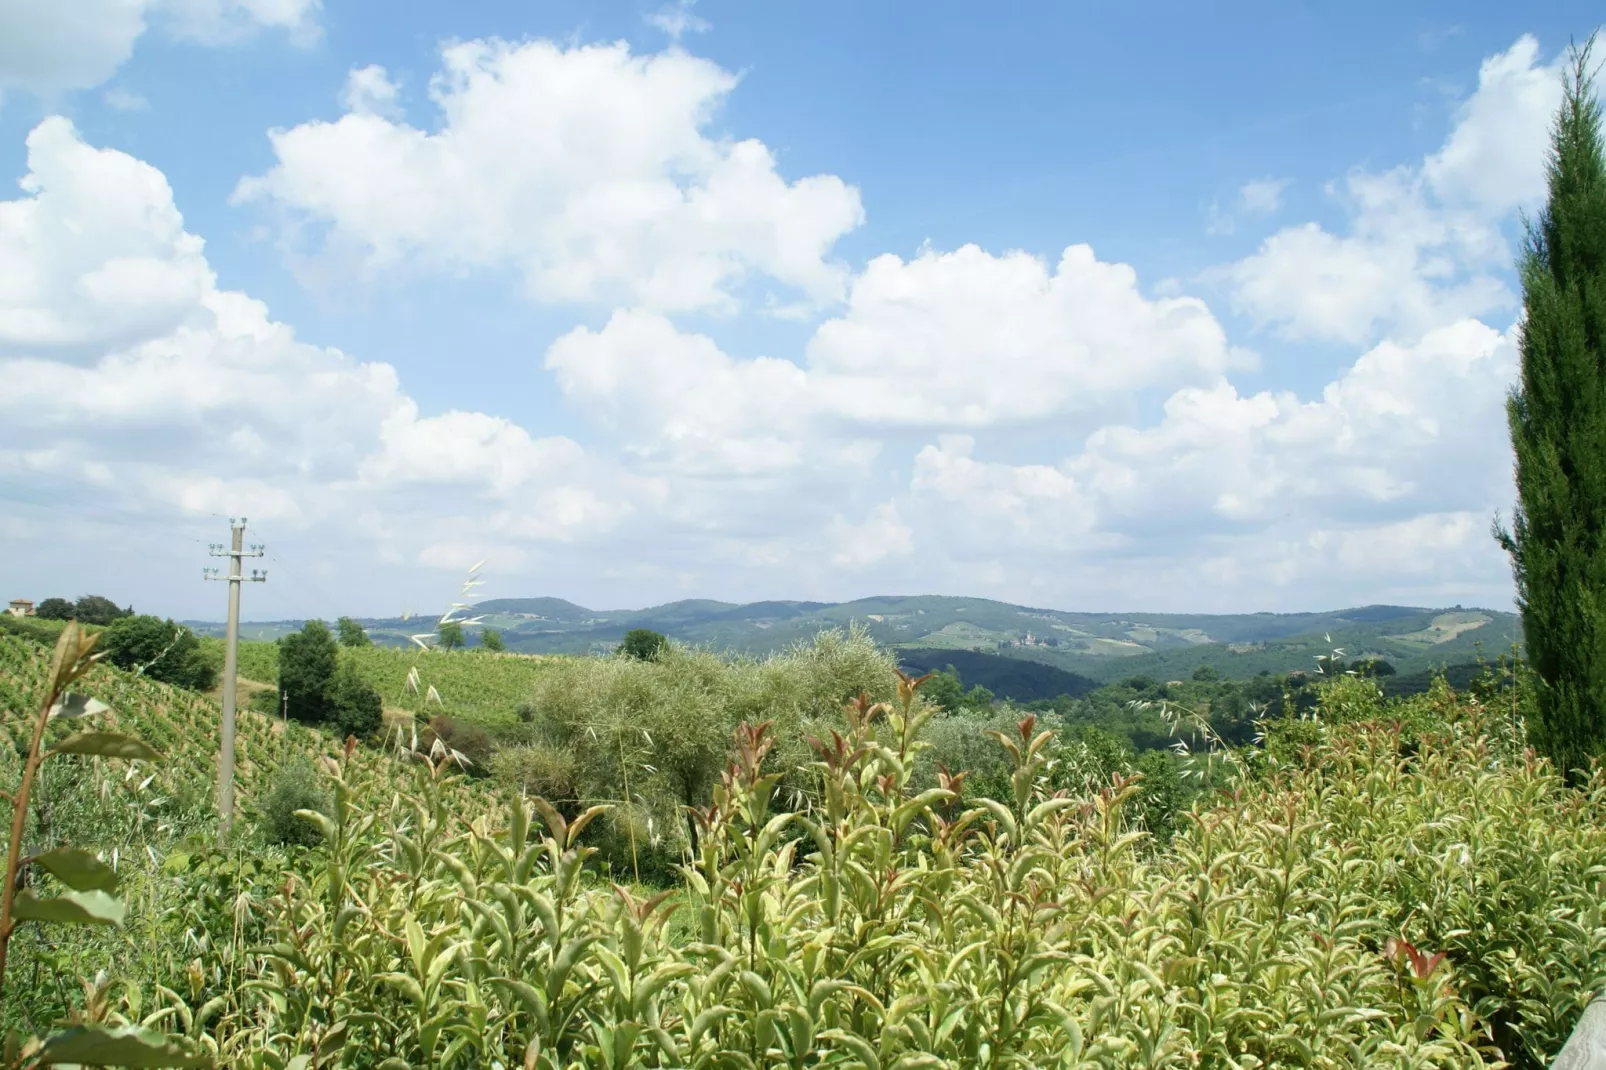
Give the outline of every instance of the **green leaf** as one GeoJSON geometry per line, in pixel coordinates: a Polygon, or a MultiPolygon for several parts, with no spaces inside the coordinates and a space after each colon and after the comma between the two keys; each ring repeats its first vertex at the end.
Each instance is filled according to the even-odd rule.
{"type": "Polygon", "coordinates": [[[327,840],[332,842],[336,839],[338,830],[334,821],[327,816],[315,810],[305,809],[298,809],[293,812],[295,816],[313,822],[327,840]]]}
{"type": "Polygon", "coordinates": [[[182,1041],[154,1031],[128,1026],[114,1028],[94,1025],[71,1028],[48,1039],[36,1058],[41,1065],[68,1064],[138,1068],[208,1068],[214,1065],[211,1057],[190,1047],[182,1041]]]}
{"type": "Polygon", "coordinates": [[[373,979],[377,982],[388,984],[397,989],[421,1009],[425,1008],[427,1004],[424,992],[417,980],[405,974],[392,972],[376,974],[373,979]]]}
{"type": "Polygon", "coordinates": [[[109,732],[83,732],[71,736],[53,748],[45,757],[60,754],[90,755],[138,760],[160,761],[163,756],[143,741],[122,734],[109,732]]]}
{"type": "Polygon", "coordinates": [[[116,871],[89,852],[78,848],[59,848],[32,858],[33,863],[42,867],[64,884],[76,891],[114,890],[118,882],[116,871]]]}
{"type": "MultiPolygon", "coordinates": [[[[56,898],[40,899],[30,890],[26,889],[17,895],[13,903],[13,915],[15,919],[84,924],[122,925],[126,906],[121,901],[100,890],[75,891],[56,898]]],[[[144,1065],[169,1065],[165,1064],[139,1064],[144,1065]]]]}
{"type": "Polygon", "coordinates": [[[54,719],[67,719],[93,715],[108,711],[110,707],[97,699],[75,692],[66,694],[49,710],[49,718],[54,719]]]}

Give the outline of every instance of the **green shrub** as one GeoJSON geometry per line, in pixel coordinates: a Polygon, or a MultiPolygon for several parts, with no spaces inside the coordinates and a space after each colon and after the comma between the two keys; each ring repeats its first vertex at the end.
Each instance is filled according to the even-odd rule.
{"type": "Polygon", "coordinates": [[[489,759],[490,774],[495,780],[522,794],[542,797],[560,808],[569,809],[578,800],[581,768],[577,755],[566,746],[544,742],[536,742],[504,747],[496,751],[489,759]]]}
{"type": "Polygon", "coordinates": [[[331,800],[310,763],[298,762],[283,767],[273,778],[268,790],[258,806],[259,826],[263,838],[272,844],[312,846],[322,841],[321,835],[314,822],[296,815],[296,810],[310,810],[326,814],[331,813],[331,800]]]}
{"type": "Polygon", "coordinates": [[[339,737],[355,736],[360,740],[368,740],[380,731],[383,720],[382,700],[378,691],[369,685],[350,661],[341,661],[328,685],[326,693],[326,705],[330,724],[339,737]]]}
{"type": "Polygon", "coordinates": [[[673,858],[690,840],[683,807],[706,805],[727,761],[732,730],[745,721],[773,721],[777,768],[783,772],[781,793],[788,806],[801,806],[810,788],[807,766],[813,757],[806,740],[841,724],[843,703],[861,691],[878,700],[891,697],[894,660],[861,630],[846,633],[829,631],[780,654],[764,658],[723,657],[712,652],[668,645],[654,661],[626,657],[569,659],[553,662],[537,680],[527,710],[534,737],[570,747],[580,764],[580,794],[585,800],[621,800],[628,782],[633,807],[652,818],[652,834],[673,858]]]}
{"type": "Polygon", "coordinates": [[[915,782],[918,789],[923,790],[938,786],[940,770],[964,774],[961,790],[966,799],[988,798],[1006,800],[1010,798],[1012,769],[1006,752],[987,733],[991,731],[1010,731],[1018,720],[1016,716],[1002,712],[996,715],[980,718],[964,716],[937,716],[927,727],[923,738],[930,745],[918,757],[915,769],[915,782]]]}
{"type": "Polygon", "coordinates": [[[668,646],[669,642],[665,635],[649,629],[632,629],[626,633],[616,652],[621,656],[643,661],[656,661],[668,646]]]}
{"type": "Polygon", "coordinates": [[[427,750],[437,739],[444,746],[461,755],[468,763],[468,772],[476,776],[488,776],[495,745],[488,732],[481,726],[461,721],[448,715],[441,714],[431,718],[421,736],[422,747],[427,750]]]}
{"type": "Polygon", "coordinates": [[[1134,816],[1159,844],[1167,843],[1176,827],[1179,812],[1186,806],[1187,794],[1180,776],[1176,761],[1170,752],[1161,750],[1149,750],[1138,757],[1137,772],[1143,775],[1135,802],[1134,816]]]}
{"type": "Polygon", "coordinates": [[[256,688],[248,691],[245,704],[246,708],[268,717],[280,718],[282,714],[281,700],[279,692],[270,688],[256,688]]]}

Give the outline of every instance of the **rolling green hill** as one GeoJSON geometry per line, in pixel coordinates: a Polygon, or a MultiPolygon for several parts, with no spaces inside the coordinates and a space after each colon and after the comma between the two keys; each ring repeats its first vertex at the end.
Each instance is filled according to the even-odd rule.
{"type": "MultiPolygon", "coordinates": [[[[496,599],[475,606],[487,626],[499,629],[510,650],[522,653],[598,654],[613,649],[630,628],[651,628],[682,642],[735,653],[766,654],[808,639],[823,629],[858,624],[881,644],[899,648],[907,664],[948,663],[929,651],[970,652],[1033,662],[1102,682],[1137,675],[1180,680],[1202,665],[1213,666],[1229,679],[1315,667],[1315,658],[1339,647],[1349,659],[1371,655],[1389,660],[1402,674],[1473,660],[1480,650],[1492,658],[1521,640],[1520,625],[1513,613],[1456,606],[1440,609],[1379,605],[1310,613],[1230,615],[1068,612],[951,596],[881,596],[843,603],[769,601],[740,605],[708,600],[687,600],[640,610],[595,610],[556,598],[496,599]]],[[[430,630],[431,618],[365,620],[377,644],[408,645],[407,635],[430,630]]],[[[242,636],[270,640],[300,625],[299,621],[244,624],[242,636]]],[[[189,622],[204,634],[221,634],[221,626],[189,622]]]]}

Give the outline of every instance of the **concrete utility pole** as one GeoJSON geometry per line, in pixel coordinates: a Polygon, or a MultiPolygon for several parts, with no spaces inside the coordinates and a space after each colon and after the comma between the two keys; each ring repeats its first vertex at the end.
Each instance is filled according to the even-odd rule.
{"type": "MultiPolygon", "coordinates": [[[[243,541],[247,518],[242,517],[237,520],[231,517],[232,541],[230,549],[224,549],[222,544],[210,544],[208,553],[215,557],[227,556],[230,560],[227,580],[229,584],[225,655],[222,689],[222,717],[219,774],[219,840],[226,843],[231,830],[234,806],[234,788],[238,639],[243,557],[262,557],[265,548],[260,544],[254,544],[246,551],[243,541]]],[[[202,575],[208,580],[221,580],[217,568],[205,568],[202,575]]],[[[251,582],[265,582],[266,572],[252,569],[251,582]]]]}

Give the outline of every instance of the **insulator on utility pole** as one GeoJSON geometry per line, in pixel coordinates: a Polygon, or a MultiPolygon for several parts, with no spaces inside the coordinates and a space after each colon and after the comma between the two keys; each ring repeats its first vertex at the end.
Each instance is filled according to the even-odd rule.
{"type": "MultiPolygon", "coordinates": [[[[242,559],[246,557],[262,557],[265,551],[261,544],[255,544],[247,551],[243,541],[247,518],[231,519],[232,539],[230,549],[224,550],[222,544],[209,544],[210,556],[230,558],[228,577],[220,577],[216,568],[202,569],[206,580],[228,579],[229,587],[222,693],[222,712],[218,793],[220,842],[226,842],[231,830],[234,806],[234,784],[239,617],[241,584],[247,578],[242,576],[242,559]]],[[[266,572],[253,569],[250,582],[266,581],[266,572]]]]}

